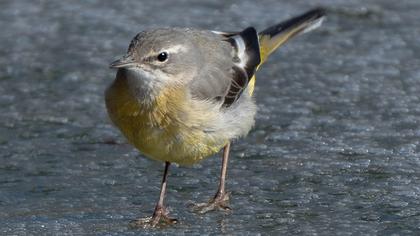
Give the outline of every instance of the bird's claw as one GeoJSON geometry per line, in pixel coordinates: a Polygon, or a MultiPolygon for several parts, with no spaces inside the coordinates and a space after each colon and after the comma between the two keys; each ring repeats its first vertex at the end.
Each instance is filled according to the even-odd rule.
{"type": "Polygon", "coordinates": [[[201,203],[193,204],[192,206],[192,210],[198,213],[203,214],[204,214],[211,211],[218,210],[230,211],[232,210],[228,205],[229,198],[229,194],[227,193],[221,193],[223,194],[218,193],[215,197],[208,202],[206,203],[201,203]]]}
{"type": "Polygon", "coordinates": [[[154,228],[156,227],[170,225],[178,223],[179,222],[175,219],[168,216],[168,211],[163,207],[157,207],[152,217],[141,218],[139,219],[134,220],[129,223],[129,226],[133,228],[154,228]]]}

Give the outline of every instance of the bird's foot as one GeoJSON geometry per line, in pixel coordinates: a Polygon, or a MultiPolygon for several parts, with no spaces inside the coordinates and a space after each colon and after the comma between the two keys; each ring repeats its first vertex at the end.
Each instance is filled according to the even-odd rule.
{"type": "Polygon", "coordinates": [[[217,193],[215,197],[208,202],[207,203],[203,203],[193,204],[192,209],[194,211],[198,213],[203,214],[211,211],[218,210],[231,211],[231,209],[228,205],[229,198],[229,194],[227,193],[217,193]]]}
{"type": "Polygon", "coordinates": [[[134,220],[129,223],[129,226],[135,228],[153,228],[162,226],[166,226],[170,225],[175,224],[178,222],[177,220],[168,216],[168,212],[165,207],[156,207],[152,217],[142,218],[134,220]]]}

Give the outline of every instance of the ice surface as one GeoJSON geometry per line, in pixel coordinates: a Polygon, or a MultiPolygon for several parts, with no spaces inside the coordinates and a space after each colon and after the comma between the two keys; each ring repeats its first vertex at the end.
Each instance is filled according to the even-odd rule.
{"type": "Polygon", "coordinates": [[[31,1],[2,0],[0,4],[0,209],[0,235],[83,235],[192,234],[364,235],[416,234],[420,233],[420,56],[420,2],[416,0],[397,1],[383,0],[250,1],[180,1],[176,5],[171,1],[31,1]],[[324,6],[329,14],[322,27],[289,43],[271,58],[257,74],[256,98],[259,108],[256,125],[248,137],[234,143],[229,167],[227,188],[231,193],[232,214],[217,213],[198,215],[188,210],[188,201],[203,202],[215,193],[220,165],[220,156],[210,158],[193,167],[173,167],[170,171],[167,201],[172,214],[182,222],[174,227],[147,231],[128,228],[127,222],[137,217],[150,215],[157,200],[163,165],[145,158],[129,145],[108,119],[104,108],[103,91],[113,78],[115,71],[108,69],[108,64],[123,54],[133,36],[143,29],[166,26],[180,26],[232,31],[252,25],[260,29],[316,6],[324,6]]]}

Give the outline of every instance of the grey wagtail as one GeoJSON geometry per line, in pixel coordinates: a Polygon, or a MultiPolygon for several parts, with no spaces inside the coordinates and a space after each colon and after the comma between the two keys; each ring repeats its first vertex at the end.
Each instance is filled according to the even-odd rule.
{"type": "Polygon", "coordinates": [[[240,32],[226,32],[199,30],[187,28],[164,28],[141,32],[134,37],[125,56],[111,64],[110,68],[118,68],[116,78],[106,91],[105,96],[107,110],[112,121],[122,132],[129,142],[149,158],[165,162],[165,166],[159,200],[151,217],[135,220],[131,224],[136,226],[153,227],[162,224],[176,223],[175,219],[170,218],[164,204],[169,165],[173,162],[183,165],[190,165],[218,152],[224,147],[219,187],[215,195],[209,202],[195,205],[194,209],[201,213],[216,209],[230,209],[227,205],[229,197],[225,190],[225,180],[231,140],[247,135],[254,123],[256,106],[253,96],[255,81],[255,72],[277,48],[294,36],[307,32],[321,25],[325,12],[321,9],[315,9],[268,28],[258,33],[252,26],[240,32]]]}

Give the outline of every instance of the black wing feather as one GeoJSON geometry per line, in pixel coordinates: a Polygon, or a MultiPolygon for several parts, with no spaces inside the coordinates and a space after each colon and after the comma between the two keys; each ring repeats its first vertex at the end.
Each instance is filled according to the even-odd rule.
{"type": "Polygon", "coordinates": [[[236,50],[234,58],[233,57],[234,64],[232,68],[232,78],[230,86],[224,98],[223,107],[227,107],[231,106],[234,102],[238,100],[244,90],[255,73],[256,69],[261,61],[259,48],[258,35],[254,27],[250,27],[237,34],[231,34],[233,33],[226,34],[227,40],[236,50]]]}

